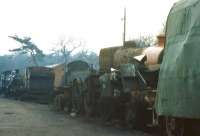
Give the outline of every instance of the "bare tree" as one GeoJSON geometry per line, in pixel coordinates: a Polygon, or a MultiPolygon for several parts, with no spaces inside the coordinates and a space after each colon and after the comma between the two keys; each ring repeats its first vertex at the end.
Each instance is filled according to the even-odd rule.
{"type": "Polygon", "coordinates": [[[34,65],[38,66],[39,65],[38,62],[39,61],[44,57],[43,51],[38,48],[32,41],[31,43],[31,39],[30,37],[26,37],[20,38],[16,35],[14,36],[8,36],[11,38],[20,43],[21,43],[21,47],[9,50],[11,52],[16,52],[20,54],[29,54],[34,65]]]}
{"type": "Polygon", "coordinates": [[[54,54],[58,56],[62,56],[63,60],[64,61],[62,62],[67,64],[69,62],[70,58],[70,57],[74,51],[82,46],[83,46],[83,42],[81,41],[76,40],[72,38],[67,38],[69,39],[63,38],[61,38],[56,44],[56,46],[53,50],[52,48],[53,54],[54,54]]]}
{"type": "MultiPolygon", "coordinates": [[[[72,38],[67,38],[69,39],[63,38],[61,38],[56,45],[56,48],[53,49],[54,54],[61,55],[63,59],[64,66],[64,70],[65,72],[67,67],[67,63],[68,63],[73,52],[78,48],[82,46],[83,46],[83,42],[81,41],[76,40],[72,38]]],[[[64,81],[66,81],[66,77],[64,75],[64,81]]]]}
{"type": "Polygon", "coordinates": [[[155,41],[153,37],[151,36],[140,36],[139,38],[134,40],[135,41],[137,46],[142,48],[143,47],[147,47],[155,45],[155,41]]]}
{"type": "Polygon", "coordinates": [[[92,66],[93,68],[98,69],[99,67],[99,58],[97,54],[96,53],[83,48],[83,49],[74,55],[73,58],[73,59],[77,60],[76,59],[82,60],[86,62],[92,66]]]}
{"type": "Polygon", "coordinates": [[[77,57],[83,60],[88,60],[89,59],[89,55],[90,53],[87,49],[83,49],[77,53],[77,57]]]}

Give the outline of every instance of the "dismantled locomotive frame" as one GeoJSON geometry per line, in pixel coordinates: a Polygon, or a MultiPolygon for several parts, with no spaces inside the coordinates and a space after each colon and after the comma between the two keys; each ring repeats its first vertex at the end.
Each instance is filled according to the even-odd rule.
{"type": "MultiPolygon", "coordinates": [[[[163,47],[163,43],[157,47],[142,48],[138,48],[134,45],[107,48],[100,50],[100,71],[98,72],[90,67],[86,62],[80,61],[75,61],[68,64],[66,66],[62,64],[59,66],[54,67],[55,75],[55,79],[59,79],[53,85],[57,85],[55,91],[54,104],[57,110],[65,110],[73,116],[81,114],[90,117],[94,117],[102,119],[102,121],[114,123],[115,122],[119,122],[125,124],[130,127],[144,127],[157,125],[154,109],[154,103],[155,99],[159,68],[162,57],[163,47]],[[63,78],[57,78],[61,73],[63,78]],[[62,79],[66,80],[64,84],[62,79]],[[66,72],[62,71],[66,68],[66,72]]],[[[160,35],[159,39],[163,39],[165,37],[160,35]]]]}

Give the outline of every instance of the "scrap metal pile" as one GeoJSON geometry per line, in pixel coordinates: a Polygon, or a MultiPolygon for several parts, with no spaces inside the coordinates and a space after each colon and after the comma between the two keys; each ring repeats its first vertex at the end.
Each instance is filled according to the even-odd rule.
{"type": "MultiPolygon", "coordinates": [[[[151,127],[157,125],[154,107],[159,68],[162,57],[163,45],[159,45],[154,47],[144,48],[140,48],[136,46],[135,42],[133,42],[127,46],[121,46],[101,49],[99,59],[100,67],[99,71],[95,70],[85,62],[81,61],[75,61],[66,65],[66,68],[62,65],[54,67],[54,71],[67,70],[66,72],[55,72],[55,78],[60,77],[60,73],[63,73],[62,77],[65,77],[64,85],[62,79],[60,85],[55,88],[54,95],[54,107],[58,110],[64,110],[73,117],[80,115],[90,118],[97,118],[106,123],[113,124],[117,123],[132,128],[140,128],[151,127]]],[[[163,39],[165,35],[161,35],[158,39],[163,39]]],[[[57,80],[55,84],[59,84],[57,80]]]]}
{"type": "Polygon", "coordinates": [[[135,42],[128,42],[130,43],[124,46],[101,49],[99,58],[100,66],[100,70],[98,71],[94,69],[87,62],[77,60],[67,64],[56,65],[50,68],[42,67],[27,67],[24,74],[21,77],[18,70],[1,73],[2,92],[5,96],[22,100],[34,101],[42,103],[51,103],[56,110],[61,110],[65,111],[73,117],[81,115],[90,118],[97,118],[106,123],[123,125],[132,128],[143,128],[157,125],[155,120],[154,111],[155,91],[157,86],[159,66],[159,59],[162,54],[163,46],[158,46],[146,48],[138,48],[135,42]]]}
{"type": "Polygon", "coordinates": [[[200,0],[182,0],[173,6],[169,14],[166,26],[166,34],[158,36],[158,45],[146,48],[139,48],[134,41],[125,43],[124,46],[119,46],[101,49],[99,57],[99,63],[100,67],[99,71],[94,69],[87,63],[83,61],[75,61],[68,64],[57,65],[51,69],[45,68],[29,68],[24,77],[19,75],[18,70],[12,71],[6,71],[1,74],[1,93],[8,97],[12,97],[21,98],[27,94],[37,94],[38,97],[42,94],[51,96],[51,101],[55,109],[65,111],[72,116],[85,116],[89,118],[96,118],[106,123],[113,124],[120,124],[132,128],[138,128],[142,129],[148,127],[159,126],[163,136],[200,136],[200,111],[199,100],[200,96],[199,87],[199,46],[200,41],[199,38],[200,18],[199,14],[200,0]]]}

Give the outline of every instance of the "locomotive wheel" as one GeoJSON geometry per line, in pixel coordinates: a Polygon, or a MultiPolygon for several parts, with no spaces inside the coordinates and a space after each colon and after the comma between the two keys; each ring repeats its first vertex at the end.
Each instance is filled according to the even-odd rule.
{"type": "Polygon", "coordinates": [[[90,101],[89,94],[89,92],[86,92],[84,96],[84,110],[86,117],[88,117],[92,116],[92,105],[90,101]]]}
{"type": "Polygon", "coordinates": [[[166,131],[166,136],[186,136],[184,130],[185,132],[184,122],[183,120],[174,118],[172,117],[166,117],[165,120],[165,125],[166,129],[165,127],[166,131]]]}
{"type": "Polygon", "coordinates": [[[56,111],[59,111],[60,109],[59,96],[60,95],[56,95],[55,99],[54,100],[54,107],[56,111]]]}
{"type": "Polygon", "coordinates": [[[200,131],[199,128],[200,124],[199,120],[185,119],[180,119],[168,117],[167,117],[163,120],[163,124],[165,125],[162,125],[164,129],[161,129],[165,131],[164,132],[162,136],[198,136],[200,135],[200,131]]]}
{"type": "Polygon", "coordinates": [[[9,97],[14,97],[15,95],[16,89],[15,91],[14,87],[10,87],[9,92],[9,97]]]}
{"type": "Polygon", "coordinates": [[[82,86],[80,85],[82,84],[77,81],[79,80],[74,80],[73,83],[72,98],[72,112],[78,113],[79,114],[83,114],[84,112],[84,106],[83,108],[84,104],[84,97],[80,89],[82,86]]]}
{"type": "Polygon", "coordinates": [[[112,99],[109,97],[102,97],[104,98],[100,98],[100,110],[101,108],[100,113],[100,120],[103,122],[107,122],[107,123],[111,121],[112,119],[112,109],[113,111],[112,99]]]}
{"type": "MultiPolygon", "coordinates": [[[[141,109],[141,107],[137,107],[137,106],[136,104],[136,107],[132,108],[132,109],[130,108],[126,110],[125,119],[127,127],[131,129],[133,128],[136,129],[144,130],[146,128],[145,125],[146,119],[146,115],[144,114],[144,110],[141,109]]],[[[142,106],[140,105],[138,105],[138,106],[142,106]]]]}
{"type": "Polygon", "coordinates": [[[129,103],[128,103],[126,107],[126,111],[125,116],[126,124],[129,128],[142,129],[142,130],[146,128],[147,117],[148,115],[146,111],[146,107],[144,103],[140,97],[142,96],[137,95],[139,96],[131,97],[131,99],[129,103]]]}
{"type": "Polygon", "coordinates": [[[131,129],[133,128],[136,121],[135,119],[136,117],[136,112],[135,114],[133,110],[129,108],[126,113],[126,115],[125,119],[127,127],[131,129]]]}

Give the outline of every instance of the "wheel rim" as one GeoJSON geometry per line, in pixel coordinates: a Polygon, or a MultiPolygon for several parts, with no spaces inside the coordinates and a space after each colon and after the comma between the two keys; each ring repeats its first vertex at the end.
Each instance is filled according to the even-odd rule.
{"type": "Polygon", "coordinates": [[[81,109],[80,95],[79,84],[77,80],[74,80],[73,83],[72,99],[72,106],[73,112],[80,113],[81,109]]]}
{"type": "Polygon", "coordinates": [[[136,113],[131,110],[133,109],[128,109],[126,115],[126,123],[128,127],[129,128],[133,128],[136,124],[135,117],[136,119],[136,113]]]}

